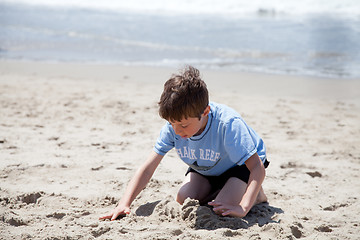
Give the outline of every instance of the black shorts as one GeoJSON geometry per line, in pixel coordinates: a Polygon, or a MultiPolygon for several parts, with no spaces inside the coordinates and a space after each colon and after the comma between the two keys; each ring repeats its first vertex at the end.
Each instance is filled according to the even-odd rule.
{"type": "MultiPolygon", "coordinates": [[[[186,176],[189,172],[193,172],[197,173],[206,178],[209,182],[211,186],[211,191],[214,191],[222,189],[228,180],[229,178],[234,177],[238,178],[246,183],[248,183],[250,172],[246,165],[245,164],[241,165],[242,166],[237,165],[229,169],[222,174],[218,176],[209,176],[203,175],[199,173],[195,170],[189,167],[185,175],[186,176]]],[[[265,158],[264,167],[267,168],[270,162],[266,159],[265,158]]]]}

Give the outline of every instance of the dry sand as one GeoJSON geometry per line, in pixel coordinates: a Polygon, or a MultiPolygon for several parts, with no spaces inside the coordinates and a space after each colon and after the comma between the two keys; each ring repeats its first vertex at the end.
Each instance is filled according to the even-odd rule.
{"type": "Polygon", "coordinates": [[[360,178],[360,80],[319,79],[298,77],[206,71],[202,74],[209,87],[211,100],[227,104],[242,114],[245,119],[264,139],[268,149],[268,158],[271,162],[263,186],[270,203],[257,205],[244,219],[217,216],[207,206],[199,206],[197,201],[189,200],[182,206],[176,204],[174,197],[187,169],[173,150],[165,157],[146,188],[133,203],[131,215],[116,221],[99,221],[98,217],[112,209],[120,198],[129,179],[152,149],[160,129],[164,122],[157,114],[157,102],[164,83],[176,69],[75,64],[51,64],[28,62],[9,62],[1,61],[0,69],[0,239],[298,239],[360,239],[360,178]]]}

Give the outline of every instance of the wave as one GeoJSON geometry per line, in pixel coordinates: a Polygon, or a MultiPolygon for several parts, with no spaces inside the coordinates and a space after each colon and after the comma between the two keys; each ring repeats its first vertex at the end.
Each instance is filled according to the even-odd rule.
{"type": "Polygon", "coordinates": [[[254,0],[250,1],[244,0],[194,0],[190,1],[176,0],[169,1],[167,0],[154,0],[150,1],[146,0],[119,1],[107,0],[97,1],[99,0],[0,0],[0,3],[8,3],[12,4],[17,3],[22,4],[47,6],[55,8],[76,8],[133,12],[144,12],[168,15],[175,14],[214,14],[228,16],[243,16],[248,14],[265,15],[275,15],[279,14],[290,15],[319,14],[337,14],[360,17],[360,5],[358,0],[305,0],[301,1],[295,0],[254,0]]]}
{"type": "MultiPolygon", "coordinates": [[[[281,18],[257,18],[239,19],[223,18],[227,14],[212,16],[199,14],[195,16],[181,15],[170,17],[159,14],[136,14],[136,12],[116,12],[114,8],[123,11],[122,1],[103,0],[98,2],[91,0],[48,0],[16,0],[3,4],[4,0],[0,0],[0,59],[21,59],[57,61],[114,62],[128,64],[171,66],[186,63],[210,69],[228,69],[260,72],[302,74],[342,77],[360,76],[358,65],[359,61],[359,17],[353,19],[323,15],[319,16],[281,18]],[[91,4],[99,4],[99,9],[89,9],[91,4]],[[110,7],[112,11],[102,10],[110,7]]],[[[222,0],[223,4],[217,10],[225,12],[255,11],[256,15],[273,15],[285,8],[279,1],[271,0],[266,3],[254,0],[251,4],[233,0],[222,0]],[[230,10],[231,3],[235,6],[230,10]],[[242,3],[245,8],[240,8],[242,3]]],[[[194,0],[186,6],[190,11],[216,11],[220,0],[208,0],[209,4],[205,8],[196,7],[205,0],[194,0]]],[[[181,5],[178,1],[174,0],[171,4],[160,6],[161,0],[152,0],[151,4],[154,11],[167,11],[181,5]]],[[[142,0],[133,0],[127,7],[144,2],[135,11],[140,11],[150,5],[142,0]]],[[[330,0],[327,9],[339,1],[330,0]]],[[[285,2],[288,8],[293,1],[285,2]]]]}

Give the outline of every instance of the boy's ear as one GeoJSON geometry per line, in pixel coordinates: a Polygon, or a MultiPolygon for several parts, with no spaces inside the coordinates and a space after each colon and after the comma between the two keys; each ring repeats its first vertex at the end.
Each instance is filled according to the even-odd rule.
{"type": "Polygon", "coordinates": [[[209,114],[210,110],[210,106],[208,105],[205,109],[203,115],[203,116],[207,116],[209,114]]]}

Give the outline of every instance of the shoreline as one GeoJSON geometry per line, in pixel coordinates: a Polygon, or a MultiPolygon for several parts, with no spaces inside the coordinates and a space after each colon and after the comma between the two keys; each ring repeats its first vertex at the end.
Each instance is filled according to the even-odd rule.
{"type": "MultiPolygon", "coordinates": [[[[227,88],[233,89],[234,84],[242,94],[273,96],[322,98],[326,99],[345,100],[355,100],[360,98],[360,79],[356,78],[352,79],[332,78],[276,74],[245,72],[225,70],[203,70],[199,69],[206,83],[210,85],[223,90],[227,88]],[[244,85],[247,87],[243,89],[239,87],[244,85]]],[[[29,61],[0,60],[0,69],[1,73],[32,75],[38,75],[44,77],[52,77],[52,78],[69,76],[73,78],[100,81],[127,81],[131,75],[133,81],[152,84],[163,84],[170,77],[172,73],[177,73],[182,66],[178,68],[170,67],[129,66],[118,64],[84,63],[69,63],[61,62],[57,63],[29,61]],[[151,81],[146,80],[146,75],[150,75],[151,81]],[[62,69],[63,73],[58,70],[62,69]]]]}

